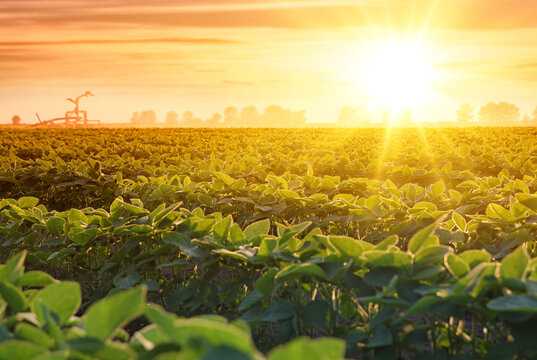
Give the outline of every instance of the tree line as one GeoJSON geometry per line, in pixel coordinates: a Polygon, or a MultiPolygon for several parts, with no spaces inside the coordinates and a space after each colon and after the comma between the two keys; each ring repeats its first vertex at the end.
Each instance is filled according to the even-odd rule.
{"type": "MultiPolygon", "coordinates": [[[[197,127],[302,127],[306,125],[306,116],[304,110],[297,110],[287,109],[277,105],[269,105],[261,113],[256,106],[248,106],[241,109],[231,106],[224,109],[223,114],[217,112],[208,118],[203,119],[195,115],[193,111],[188,110],[182,113],[180,117],[175,111],[170,111],[166,114],[165,123],[170,126],[197,127]]],[[[130,123],[142,125],[151,125],[157,123],[157,117],[153,110],[134,112],[130,123]]]]}
{"type": "Polygon", "coordinates": [[[467,103],[462,104],[457,110],[457,121],[462,123],[477,122],[475,121],[487,123],[496,124],[508,123],[518,121],[530,122],[531,121],[537,121],[537,106],[534,110],[531,115],[525,114],[522,118],[520,110],[516,105],[505,101],[498,102],[490,102],[485,105],[481,106],[477,114],[477,118],[475,115],[475,109],[467,103]]]}
{"type": "MultiPolygon", "coordinates": [[[[477,122],[489,124],[501,124],[519,121],[528,122],[537,122],[537,106],[532,114],[522,116],[519,108],[514,104],[503,101],[498,102],[490,102],[482,106],[476,114],[475,109],[467,103],[460,105],[456,112],[456,119],[458,123],[468,123],[477,122]]],[[[379,123],[379,119],[374,119],[372,114],[366,106],[358,106],[354,107],[346,106],[341,109],[337,120],[337,124],[343,126],[350,126],[358,124],[368,124],[379,123]]],[[[412,123],[412,113],[409,109],[404,109],[397,114],[393,114],[389,111],[385,111],[380,119],[380,123],[388,124],[393,121],[400,125],[407,125],[412,123]]]]}

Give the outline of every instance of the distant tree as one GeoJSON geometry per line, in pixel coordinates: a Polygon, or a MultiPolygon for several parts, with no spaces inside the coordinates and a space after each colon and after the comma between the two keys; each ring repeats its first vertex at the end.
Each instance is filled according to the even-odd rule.
{"type": "Polygon", "coordinates": [[[306,120],[305,111],[302,110],[298,111],[294,111],[290,109],[285,109],[278,105],[270,105],[265,108],[263,115],[260,116],[260,120],[259,125],[265,127],[301,127],[305,126],[306,120]]]}
{"type": "Polygon", "coordinates": [[[219,113],[214,113],[208,120],[207,118],[206,125],[208,127],[217,127],[222,126],[223,122],[222,121],[223,118],[221,114],[219,113]]]}
{"type": "Polygon", "coordinates": [[[141,125],[147,125],[156,124],[157,121],[155,112],[152,110],[146,110],[148,111],[137,112],[133,113],[132,117],[131,118],[131,123],[141,125]]]}
{"type": "Polygon", "coordinates": [[[261,126],[266,127],[280,127],[285,126],[286,122],[287,115],[285,111],[281,106],[277,105],[270,105],[266,107],[262,116],[262,122],[261,126]]]}
{"type": "Polygon", "coordinates": [[[182,125],[186,127],[200,127],[205,126],[205,122],[200,119],[195,117],[193,112],[189,110],[186,110],[182,115],[182,125]]]}
{"type": "Polygon", "coordinates": [[[457,113],[457,121],[461,123],[466,123],[471,121],[475,118],[473,114],[474,110],[468,103],[464,103],[458,108],[457,113]]]}
{"type": "Polygon", "coordinates": [[[343,125],[351,124],[354,114],[354,110],[351,106],[347,105],[340,109],[339,115],[337,120],[338,124],[343,125]]]}
{"type": "Polygon", "coordinates": [[[306,124],[307,119],[306,116],[306,111],[304,110],[301,110],[297,111],[292,111],[291,114],[291,120],[290,125],[294,127],[304,127],[306,124]]]}
{"type": "Polygon", "coordinates": [[[184,112],[183,111],[182,117],[182,121],[189,122],[187,121],[192,121],[194,118],[194,113],[192,111],[188,110],[184,112]]]}
{"type": "Polygon", "coordinates": [[[165,123],[169,125],[178,125],[179,123],[178,117],[179,117],[177,113],[173,111],[169,111],[166,115],[165,119],[165,123]]]}
{"type": "Polygon", "coordinates": [[[479,116],[480,120],[485,122],[492,123],[504,123],[516,121],[520,118],[520,112],[519,108],[515,105],[511,103],[505,102],[493,103],[495,102],[489,102],[489,103],[481,107],[479,112],[479,116]]]}
{"type": "Polygon", "coordinates": [[[365,106],[361,106],[353,107],[347,105],[343,107],[340,111],[337,121],[339,125],[344,126],[358,126],[367,123],[371,122],[371,116],[368,110],[365,106]]]}
{"type": "Polygon", "coordinates": [[[21,123],[21,119],[20,116],[16,115],[14,115],[11,120],[12,120],[12,124],[14,125],[18,125],[21,123]]]}
{"type": "Polygon", "coordinates": [[[532,115],[532,121],[537,121],[537,107],[536,107],[533,112],[532,115]]]}
{"type": "Polygon", "coordinates": [[[525,114],[522,121],[525,122],[529,122],[533,120],[526,114],[525,114]]]}
{"type": "Polygon", "coordinates": [[[240,117],[239,110],[235,107],[231,106],[224,109],[224,115],[223,119],[226,126],[238,126],[240,122],[241,118],[240,117]]]}
{"type": "Polygon", "coordinates": [[[255,126],[259,123],[260,119],[260,115],[258,109],[254,106],[249,106],[242,108],[242,109],[240,113],[240,126],[247,127],[251,127],[255,126]]]}
{"type": "Polygon", "coordinates": [[[412,124],[412,113],[410,109],[406,108],[405,108],[399,113],[398,120],[399,125],[404,127],[408,126],[412,124]]]}
{"type": "Polygon", "coordinates": [[[142,111],[140,115],[140,123],[143,124],[155,124],[157,121],[156,115],[154,111],[152,110],[148,110],[146,111],[142,111]]]}

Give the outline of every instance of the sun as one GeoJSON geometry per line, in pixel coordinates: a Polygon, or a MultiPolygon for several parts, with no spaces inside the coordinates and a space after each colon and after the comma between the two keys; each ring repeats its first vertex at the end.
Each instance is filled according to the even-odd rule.
{"type": "Polygon", "coordinates": [[[424,104],[431,96],[430,84],[432,76],[431,67],[422,48],[416,43],[391,41],[377,43],[368,54],[368,60],[365,65],[366,84],[366,90],[372,95],[374,103],[380,106],[385,106],[396,112],[406,109],[412,110],[424,104]]]}

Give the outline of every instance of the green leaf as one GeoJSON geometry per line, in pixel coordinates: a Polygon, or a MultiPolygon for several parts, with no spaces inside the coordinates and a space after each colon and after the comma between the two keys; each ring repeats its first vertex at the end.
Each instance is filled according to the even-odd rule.
{"type": "Polygon", "coordinates": [[[19,288],[7,282],[0,282],[0,293],[4,299],[12,309],[16,312],[22,312],[29,308],[29,303],[26,297],[24,296],[19,288]]]}
{"type": "Polygon", "coordinates": [[[233,184],[236,181],[232,177],[227,174],[220,172],[214,172],[215,177],[216,176],[224,182],[225,184],[229,186],[233,184]]]}
{"type": "Polygon", "coordinates": [[[77,282],[69,281],[64,281],[51,284],[42,289],[34,298],[32,302],[32,309],[35,313],[40,323],[44,326],[46,319],[41,306],[38,306],[38,302],[40,301],[48,307],[50,311],[57,315],[59,319],[59,325],[63,325],[67,323],[71,317],[77,312],[81,304],[81,293],[80,286],[77,282]]]}
{"type": "Polygon", "coordinates": [[[310,177],[312,177],[314,174],[312,166],[309,163],[308,165],[306,175],[310,177]]]}
{"type": "Polygon", "coordinates": [[[358,259],[362,253],[363,249],[359,242],[355,239],[345,236],[329,236],[329,240],[332,245],[343,255],[351,258],[358,259]]]}
{"type": "Polygon", "coordinates": [[[85,214],[81,211],[77,209],[70,209],[68,213],[68,219],[69,223],[80,222],[87,224],[88,220],[85,214]]]}
{"type": "Polygon", "coordinates": [[[257,253],[257,258],[261,260],[265,260],[273,251],[276,248],[277,244],[277,239],[271,238],[264,238],[261,242],[259,249],[257,253]]]}
{"type": "Polygon", "coordinates": [[[382,325],[377,328],[373,334],[373,338],[372,339],[367,345],[368,348],[371,348],[387,346],[391,345],[393,342],[393,336],[391,332],[385,325],[382,325]]]}
{"type": "Polygon", "coordinates": [[[315,300],[308,303],[301,309],[300,313],[300,317],[302,321],[306,324],[316,326],[323,329],[328,327],[330,322],[333,317],[333,310],[331,306],[326,302],[322,300],[315,300]]]}
{"type": "Polygon", "coordinates": [[[305,263],[303,264],[292,264],[287,266],[279,271],[275,276],[275,280],[279,282],[283,282],[287,280],[292,279],[299,278],[303,276],[314,276],[323,279],[327,277],[324,272],[318,265],[310,263],[305,263]]]}
{"type": "Polygon", "coordinates": [[[4,266],[0,268],[0,282],[6,281],[11,283],[17,285],[22,277],[24,272],[24,268],[23,264],[26,257],[26,250],[10,258],[4,266]]]}
{"type": "Polygon", "coordinates": [[[53,217],[49,219],[46,221],[47,228],[52,234],[56,235],[60,235],[63,231],[64,226],[66,222],[63,218],[57,217],[53,217]]]}
{"type": "Polygon", "coordinates": [[[472,269],[481,263],[486,262],[490,262],[491,258],[490,254],[488,252],[481,250],[468,250],[458,255],[463,260],[469,265],[470,269],[472,269]]]}
{"type": "Polygon", "coordinates": [[[83,245],[85,244],[94,237],[99,235],[103,232],[98,228],[94,228],[82,230],[80,232],[79,228],[72,228],[69,232],[69,236],[71,240],[75,243],[79,245],[83,245]]]}
{"type": "Polygon", "coordinates": [[[467,225],[466,221],[463,216],[454,211],[452,214],[452,218],[455,224],[459,229],[460,230],[464,232],[466,229],[466,225],[467,225]]]}
{"type": "Polygon", "coordinates": [[[500,270],[500,275],[502,279],[507,279],[511,278],[522,279],[529,261],[529,257],[524,247],[520,245],[516,250],[512,252],[504,258],[501,263],[500,270]]]}
{"type": "Polygon", "coordinates": [[[157,266],[156,269],[171,268],[177,267],[180,266],[188,265],[190,264],[187,260],[183,259],[178,259],[168,263],[164,263],[157,266]]]}
{"type": "Polygon", "coordinates": [[[399,239],[398,235],[392,235],[383,240],[375,246],[375,249],[378,250],[388,250],[389,247],[396,244],[399,240],[399,239]]]}
{"type": "Polygon", "coordinates": [[[407,267],[411,265],[412,259],[410,254],[398,251],[398,252],[383,251],[377,250],[371,250],[363,253],[363,257],[367,260],[368,264],[374,267],[398,267],[396,268],[407,267]]]}
{"type": "Polygon", "coordinates": [[[230,229],[230,235],[232,244],[237,245],[245,244],[244,243],[246,238],[243,232],[239,226],[238,224],[233,224],[230,229]]]}
{"type": "Polygon", "coordinates": [[[488,217],[500,219],[508,222],[512,222],[515,218],[513,214],[511,212],[500,205],[494,203],[490,203],[487,208],[486,213],[488,217]]]}
{"type": "Polygon", "coordinates": [[[20,286],[33,287],[43,287],[56,282],[54,278],[48,274],[42,271],[36,270],[32,271],[25,272],[20,281],[20,286]]]}
{"type": "Polygon", "coordinates": [[[150,213],[149,210],[143,208],[143,207],[127,203],[120,199],[117,199],[113,202],[117,202],[133,215],[137,216],[141,216],[146,215],[150,213]]]}
{"type": "Polygon", "coordinates": [[[208,317],[200,317],[202,316],[189,319],[182,319],[175,322],[173,330],[169,335],[174,342],[186,348],[191,348],[192,344],[207,344],[213,347],[217,347],[224,346],[244,353],[252,358],[256,358],[260,357],[256,350],[252,340],[250,334],[240,327],[233,324],[229,324],[224,318],[214,316],[208,317]]]}
{"type": "Polygon", "coordinates": [[[403,316],[395,320],[394,324],[397,324],[401,322],[416,313],[421,312],[429,308],[429,307],[442,301],[442,299],[436,296],[428,295],[421,298],[410,307],[403,316]]]}
{"type": "Polygon", "coordinates": [[[254,290],[250,292],[238,306],[238,310],[242,312],[243,311],[247,309],[251,306],[259,302],[266,297],[265,296],[261,291],[255,289],[254,290]]]}
{"type": "Polygon", "coordinates": [[[137,284],[140,280],[140,275],[136,272],[132,272],[127,274],[127,275],[123,277],[119,276],[115,276],[113,280],[113,283],[115,287],[122,289],[128,289],[132,287],[137,284]]]}
{"type": "Polygon", "coordinates": [[[461,278],[467,275],[470,270],[470,268],[466,261],[465,261],[458,256],[453,254],[447,254],[445,258],[445,265],[449,272],[457,278],[461,278]]]}
{"type": "Polygon", "coordinates": [[[143,312],[145,303],[146,288],[142,286],[114,294],[95,303],[89,308],[84,317],[84,328],[88,337],[104,341],[110,337],[118,328],[143,312]]]}
{"type": "Polygon", "coordinates": [[[222,242],[226,241],[228,236],[232,221],[232,216],[230,215],[215,224],[213,228],[213,232],[216,239],[222,242]]]}
{"type": "Polygon", "coordinates": [[[277,268],[271,268],[257,280],[255,284],[255,289],[256,289],[265,295],[268,296],[272,295],[272,294],[274,287],[274,280],[278,270],[277,268]]]}
{"type": "Polygon", "coordinates": [[[432,185],[431,187],[431,191],[434,197],[436,197],[440,195],[445,191],[446,187],[443,181],[441,180],[432,185]]]}
{"type": "Polygon", "coordinates": [[[537,196],[520,193],[518,193],[514,196],[516,196],[516,200],[528,208],[532,210],[537,212],[537,196]]]}
{"type": "Polygon", "coordinates": [[[31,342],[18,340],[8,340],[0,343],[0,360],[29,360],[47,351],[47,349],[41,346],[35,344],[31,342]]]}
{"type": "Polygon", "coordinates": [[[22,197],[17,200],[17,206],[23,209],[32,208],[36,206],[39,202],[39,199],[34,197],[22,197]]]}
{"type": "Polygon", "coordinates": [[[42,330],[26,323],[21,322],[15,327],[14,337],[19,340],[25,340],[44,347],[47,348],[51,348],[54,344],[53,339],[46,333],[42,330]]]}
{"type": "Polygon", "coordinates": [[[144,311],[144,315],[148,318],[151,323],[155,324],[161,327],[169,334],[174,332],[175,328],[175,323],[178,318],[175,314],[167,313],[163,308],[158,305],[154,304],[148,304],[144,311]]]}
{"type": "Polygon", "coordinates": [[[450,247],[440,245],[430,246],[431,247],[422,248],[415,254],[414,261],[415,265],[421,266],[433,263],[443,259],[445,255],[452,252],[454,250],[450,247]]]}
{"type": "Polygon", "coordinates": [[[264,313],[262,320],[265,321],[273,322],[288,319],[295,315],[295,311],[291,303],[287,300],[279,299],[272,303],[267,309],[264,313]]]}
{"type": "Polygon", "coordinates": [[[325,337],[317,339],[311,339],[303,337],[299,337],[285,344],[285,345],[274,348],[268,355],[267,360],[282,360],[297,359],[320,360],[340,360],[344,359],[345,347],[345,342],[340,339],[325,337]]]}
{"type": "Polygon", "coordinates": [[[532,313],[537,313],[537,299],[531,296],[527,295],[511,295],[509,296],[505,296],[499,297],[488,302],[487,307],[492,310],[499,311],[519,312],[532,313]]]}
{"type": "Polygon", "coordinates": [[[245,228],[243,232],[245,237],[248,242],[252,242],[252,239],[257,238],[261,236],[267,235],[270,229],[270,223],[269,219],[265,219],[251,224],[245,228]]]}
{"type": "Polygon", "coordinates": [[[408,249],[411,253],[416,254],[419,249],[431,246],[439,245],[439,239],[435,236],[432,235],[437,227],[437,223],[430,225],[419,231],[411,238],[408,244],[408,249]]]}

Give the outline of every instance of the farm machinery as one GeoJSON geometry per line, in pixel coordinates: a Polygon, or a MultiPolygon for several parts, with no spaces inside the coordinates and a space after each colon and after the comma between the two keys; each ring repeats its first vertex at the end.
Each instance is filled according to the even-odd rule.
{"type": "Polygon", "coordinates": [[[94,96],[91,91],[87,91],[74,99],[70,98],[66,98],[66,100],[74,104],[75,106],[73,110],[67,111],[63,117],[59,117],[46,120],[41,120],[38,114],[36,113],[37,118],[39,122],[29,126],[52,125],[77,126],[79,125],[86,126],[90,124],[100,124],[100,120],[92,120],[88,119],[87,112],[86,110],[81,110],[79,107],[79,103],[80,99],[85,97],[94,96]]]}

